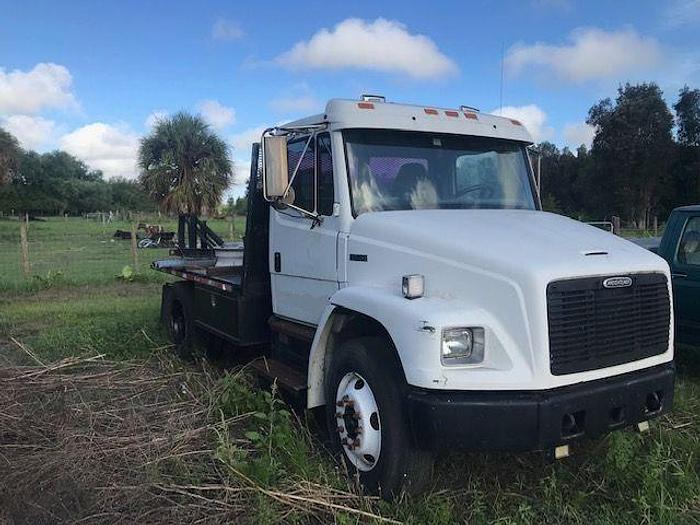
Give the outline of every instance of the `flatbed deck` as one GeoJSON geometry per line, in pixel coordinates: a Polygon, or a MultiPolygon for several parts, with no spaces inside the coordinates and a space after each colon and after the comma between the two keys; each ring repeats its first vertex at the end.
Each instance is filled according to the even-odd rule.
{"type": "Polygon", "coordinates": [[[171,251],[171,257],[153,262],[152,269],[180,277],[180,278],[229,292],[239,291],[242,283],[244,244],[240,243],[225,243],[222,247],[193,256],[187,256],[179,255],[177,249],[171,251]]]}

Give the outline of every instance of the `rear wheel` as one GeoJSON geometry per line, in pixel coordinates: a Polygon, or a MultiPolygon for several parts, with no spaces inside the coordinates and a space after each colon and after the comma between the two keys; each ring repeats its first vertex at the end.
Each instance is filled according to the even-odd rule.
{"type": "Polygon", "coordinates": [[[192,288],[186,283],[175,283],[164,296],[163,315],[163,319],[170,339],[174,346],[176,352],[181,358],[188,359],[193,359],[194,331],[194,325],[192,315],[192,288]]]}
{"type": "Polygon", "coordinates": [[[364,491],[389,499],[405,491],[414,493],[422,490],[429,481],[432,472],[433,458],[431,453],[416,449],[411,443],[407,424],[403,412],[403,393],[405,382],[393,353],[391,343],[380,337],[363,337],[344,342],[333,355],[327,383],[326,398],[327,421],[332,448],[341,455],[349,470],[356,475],[364,491]]]}

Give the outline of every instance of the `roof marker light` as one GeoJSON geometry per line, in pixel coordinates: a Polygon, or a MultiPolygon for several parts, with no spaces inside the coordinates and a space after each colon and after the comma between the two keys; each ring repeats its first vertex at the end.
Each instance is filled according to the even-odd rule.
{"type": "Polygon", "coordinates": [[[424,108],[424,112],[429,115],[438,115],[438,111],[435,109],[428,108],[424,108]]]}
{"type": "Polygon", "coordinates": [[[466,112],[464,114],[467,119],[478,120],[478,117],[476,113],[466,112]]]}
{"type": "Polygon", "coordinates": [[[365,102],[379,102],[383,103],[386,102],[386,97],[381,95],[367,94],[362,94],[361,96],[361,100],[365,102]]]}
{"type": "Polygon", "coordinates": [[[446,116],[453,117],[458,117],[459,115],[458,111],[446,110],[445,113],[446,116]]]}
{"type": "Polygon", "coordinates": [[[511,123],[518,126],[522,126],[521,122],[517,120],[513,119],[510,119],[511,123]]]}
{"type": "Polygon", "coordinates": [[[356,105],[361,109],[374,109],[374,104],[370,102],[360,102],[356,105]]]}

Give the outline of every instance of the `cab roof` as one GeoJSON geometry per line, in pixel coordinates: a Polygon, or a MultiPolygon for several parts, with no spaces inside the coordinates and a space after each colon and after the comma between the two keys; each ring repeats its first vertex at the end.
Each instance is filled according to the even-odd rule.
{"type": "Polygon", "coordinates": [[[700,212],[700,204],[695,204],[697,205],[688,205],[676,208],[674,211],[685,212],[692,212],[692,213],[696,212],[700,212]]]}
{"type": "Polygon", "coordinates": [[[332,130],[359,128],[390,129],[489,137],[510,140],[532,144],[532,137],[521,122],[513,119],[482,113],[476,110],[464,108],[460,109],[402,104],[372,100],[331,99],[327,104],[324,113],[291,122],[280,127],[301,127],[327,123],[332,130]]]}

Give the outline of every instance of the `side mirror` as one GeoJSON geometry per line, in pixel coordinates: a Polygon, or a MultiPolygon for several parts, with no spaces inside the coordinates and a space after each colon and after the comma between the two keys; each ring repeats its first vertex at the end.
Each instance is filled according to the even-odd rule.
{"type": "Polygon", "coordinates": [[[268,200],[284,197],[288,184],[287,139],[283,134],[279,136],[266,136],[263,138],[264,156],[263,177],[264,197],[268,200]]]}

